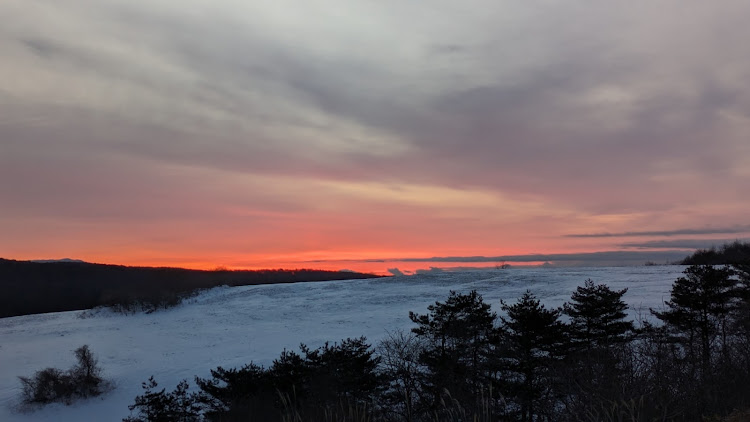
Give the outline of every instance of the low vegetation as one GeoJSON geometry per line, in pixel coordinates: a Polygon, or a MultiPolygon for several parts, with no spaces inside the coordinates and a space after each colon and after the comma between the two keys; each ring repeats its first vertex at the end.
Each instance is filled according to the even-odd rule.
{"type": "Polygon", "coordinates": [[[136,397],[134,405],[129,406],[132,415],[124,420],[128,422],[151,421],[190,421],[197,420],[246,421],[251,414],[253,420],[327,420],[332,414],[343,415],[352,410],[364,415],[370,413],[369,400],[379,392],[383,384],[377,369],[379,360],[362,337],[313,349],[301,344],[299,353],[285,350],[269,369],[251,363],[239,369],[225,369],[220,367],[211,371],[212,378],[207,379],[195,378],[201,393],[187,394],[188,382],[184,379],[173,392],[156,391],[157,384],[153,377],[143,384],[144,394],[136,397]]]}
{"type": "Polygon", "coordinates": [[[108,390],[111,384],[102,377],[102,371],[96,358],[86,344],[74,351],[78,363],[66,371],[55,368],[48,368],[38,371],[32,377],[19,377],[22,386],[21,401],[23,406],[41,405],[56,402],[69,404],[76,400],[100,395],[108,390]]]}
{"type": "Polygon", "coordinates": [[[302,344],[299,352],[284,350],[268,369],[251,363],[239,368],[215,368],[210,379],[196,378],[197,391],[191,393],[186,379],[173,391],[158,390],[154,378],[144,384],[144,394],[135,399],[128,422],[143,421],[517,421],[601,422],[606,421],[744,421],[750,405],[750,277],[747,266],[730,267],[690,266],[674,284],[665,309],[651,310],[655,321],[638,326],[626,318],[625,290],[616,290],[587,280],[563,307],[548,309],[529,291],[513,303],[501,302],[498,316],[477,292],[451,293],[447,300],[430,305],[425,314],[409,313],[414,326],[411,332],[394,332],[374,348],[363,338],[345,340],[313,350],[302,344]]]}
{"type": "Polygon", "coordinates": [[[234,271],[227,270],[205,271],[170,268],[131,267],[112,265],[93,264],[81,262],[60,262],[46,263],[0,259],[0,317],[6,317],[40,313],[88,309],[100,306],[107,306],[124,313],[142,311],[148,312],[177,305],[185,298],[191,296],[198,290],[223,285],[231,286],[314,281],[372,278],[377,276],[361,273],[314,270],[280,270],[234,271]]]}

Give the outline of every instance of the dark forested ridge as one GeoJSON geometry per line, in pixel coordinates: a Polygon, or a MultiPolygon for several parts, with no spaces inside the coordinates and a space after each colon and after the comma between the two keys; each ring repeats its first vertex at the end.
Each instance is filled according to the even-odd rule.
{"type": "Polygon", "coordinates": [[[709,249],[700,249],[684,259],[681,263],[683,265],[728,265],[741,264],[750,265],[750,243],[737,241],[723,245],[719,248],[713,247],[709,249]]]}
{"type": "Polygon", "coordinates": [[[144,309],[169,306],[175,304],[198,289],[227,285],[231,286],[315,281],[375,278],[371,274],[303,269],[299,270],[280,270],[234,271],[227,270],[205,271],[174,268],[134,267],[77,262],[37,262],[0,259],[0,317],[5,317],[40,313],[87,309],[99,306],[118,306],[131,311],[137,305],[149,304],[144,309]]]}

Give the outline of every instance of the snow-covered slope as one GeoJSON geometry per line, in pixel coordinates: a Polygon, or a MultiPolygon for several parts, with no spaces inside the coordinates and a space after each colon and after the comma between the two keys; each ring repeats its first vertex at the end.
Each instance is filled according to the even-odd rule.
{"type": "Polygon", "coordinates": [[[296,349],[300,342],[316,347],[325,342],[364,335],[374,343],[391,330],[412,328],[408,311],[424,313],[429,304],[446,299],[450,290],[465,292],[475,289],[499,312],[499,299],[512,303],[528,288],[549,306],[558,306],[568,299],[573,290],[588,278],[616,289],[630,288],[625,298],[633,308],[631,315],[636,318],[639,310],[646,314],[649,307],[660,307],[668,297],[671,284],[685,268],[680,266],[644,267],[480,270],[456,272],[434,272],[418,275],[365,280],[217,288],[206,292],[179,307],[150,314],[122,315],[104,311],[77,311],[0,319],[0,421],[118,421],[129,414],[127,407],[141,391],[140,384],[153,374],[162,387],[172,389],[182,378],[192,382],[195,375],[207,377],[211,368],[240,366],[251,361],[267,366],[285,348],[296,349]],[[12,410],[20,391],[19,375],[31,375],[37,370],[47,367],[67,368],[74,364],[73,350],[86,343],[97,356],[106,376],[116,382],[116,389],[103,397],[66,405],[51,405],[31,413],[19,413],[12,410]]]}

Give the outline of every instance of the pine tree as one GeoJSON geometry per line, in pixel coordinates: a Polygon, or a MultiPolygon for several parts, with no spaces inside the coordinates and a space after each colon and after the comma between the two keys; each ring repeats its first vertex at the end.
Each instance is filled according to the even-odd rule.
{"type": "Polygon", "coordinates": [[[729,398],[733,397],[742,407],[750,395],[750,387],[746,380],[750,379],[750,263],[736,264],[732,266],[735,274],[738,279],[737,298],[737,305],[732,313],[731,332],[731,359],[727,360],[729,364],[724,367],[724,380],[737,380],[738,382],[730,387],[728,392],[724,392],[723,397],[729,398]]]}
{"type": "Polygon", "coordinates": [[[720,401],[716,388],[715,369],[720,365],[715,365],[715,357],[721,357],[723,363],[728,360],[728,339],[731,320],[730,316],[736,301],[736,281],[733,277],[733,271],[727,267],[715,267],[707,265],[693,265],[684,270],[685,277],[677,278],[672,287],[670,300],[665,303],[667,310],[660,312],[651,310],[652,314],[665,323],[666,327],[674,342],[680,346],[683,352],[682,361],[686,371],[686,389],[690,394],[698,415],[711,411],[711,405],[720,401]]]}
{"type": "Polygon", "coordinates": [[[508,383],[505,395],[517,399],[520,421],[527,422],[538,420],[541,414],[550,417],[549,413],[554,409],[555,393],[554,388],[555,382],[551,376],[551,368],[565,356],[567,345],[566,328],[559,318],[561,311],[557,309],[546,309],[532,293],[528,291],[514,304],[509,305],[501,301],[502,309],[508,316],[501,316],[502,357],[508,383]]]}
{"type": "Polygon", "coordinates": [[[380,388],[380,377],[376,370],[381,359],[374,355],[374,351],[368,343],[365,337],[354,338],[348,338],[338,343],[331,344],[327,342],[320,348],[313,350],[304,345],[300,345],[305,361],[311,373],[309,384],[309,390],[315,393],[315,400],[322,405],[334,406],[343,402],[349,405],[366,404],[368,398],[374,396],[376,391],[380,388]]]}
{"type": "Polygon", "coordinates": [[[562,312],[571,318],[570,326],[572,340],[578,347],[591,348],[604,347],[621,343],[627,340],[627,334],[634,331],[633,321],[625,321],[627,305],[622,299],[627,290],[612,290],[604,284],[595,285],[593,281],[588,278],[583,286],[579,286],[571,297],[571,302],[564,305],[562,312]]]}
{"type": "Polygon", "coordinates": [[[147,382],[142,383],[144,394],[136,397],[133,405],[127,406],[131,412],[137,411],[137,415],[124,418],[122,422],[196,422],[200,420],[200,407],[197,402],[196,395],[187,393],[189,386],[186,380],[181,381],[173,392],[168,393],[163,389],[156,391],[158,385],[152,375],[147,382]]]}
{"type": "Polygon", "coordinates": [[[665,303],[668,309],[662,312],[652,310],[653,314],[669,326],[675,334],[675,339],[685,346],[688,358],[694,364],[698,363],[703,377],[707,374],[710,367],[713,341],[715,336],[720,336],[720,343],[722,347],[726,344],[727,324],[736,293],[735,288],[736,284],[732,270],[726,267],[716,267],[705,265],[689,266],[683,273],[687,276],[678,278],[672,286],[670,301],[665,303]]]}
{"type": "Polygon", "coordinates": [[[195,382],[201,391],[198,396],[198,400],[204,408],[204,412],[206,420],[225,420],[244,419],[250,414],[263,414],[264,411],[275,410],[274,406],[279,396],[271,384],[269,371],[251,362],[243,367],[227,369],[219,367],[210,371],[212,377],[207,379],[196,377],[195,382]]]}
{"type": "Polygon", "coordinates": [[[735,327],[735,330],[750,336],[750,263],[743,264],[736,264],[731,267],[738,279],[737,293],[736,295],[739,301],[734,317],[735,327]]]}
{"type": "Polygon", "coordinates": [[[563,305],[563,313],[570,317],[570,334],[572,350],[564,370],[568,391],[566,408],[574,414],[581,415],[587,410],[605,403],[615,402],[621,397],[627,383],[625,378],[628,345],[626,343],[635,329],[632,321],[626,321],[627,304],[621,299],[628,289],[614,290],[603,284],[596,285],[589,279],[572,294],[571,301],[563,305]]]}
{"type": "Polygon", "coordinates": [[[420,356],[420,361],[427,369],[424,383],[432,398],[431,407],[437,407],[444,392],[448,391],[453,398],[466,405],[480,395],[480,391],[489,383],[487,360],[491,347],[496,315],[475,290],[463,295],[452,290],[445,303],[438,302],[428,307],[429,314],[421,315],[410,312],[409,318],[419,326],[412,329],[418,338],[425,340],[425,347],[420,356]]]}

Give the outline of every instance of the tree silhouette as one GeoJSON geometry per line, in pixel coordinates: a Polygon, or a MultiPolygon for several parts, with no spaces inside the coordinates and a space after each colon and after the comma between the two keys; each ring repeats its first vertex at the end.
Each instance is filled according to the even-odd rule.
{"type": "Polygon", "coordinates": [[[506,394],[516,399],[519,406],[518,412],[521,421],[530,422],[543,415],[549,418],[554,406],[554,381],[551,375],[551,368],[566,355],[567,343],[566,328],[559,318],[561,311],[557,309],[546,309],[530,291],[526,291],[516,304],[509,305],[501,301],[502,310],[508,315],[500,317],[502,321],[501,331],[502,345],[501,357],[507,376],[506,394]]]}
{"type": "Polygon", "coordinates": [[[157,392],[158,385],[153,376],[143,383],[144,394],[136,397],[133,405],[127,406],[131,412],[136,411],[135,415],[124,418],[122,422],[196,422],[200,420],[200,407],[195,394],[188,393],[189,385],[186,380],[182,380],[176,387],[174,391],[167,393],[164,388],[157,392]]]}
{"type": "Polygon", "coordinates": [[[700,369],[703,375],[707,374],[711,361],[711,349],[715,335],[720,335],[722,348],[726,343],[726,332],[728,319],[735,296],[736,280],[732,278],[732,271],[726,267],[715,267],[706,265],[690,266],[684,271],[685,277],[677,278],[672,287],[670,300],[665,303],[668,309],[662,312],[651,310],[652,314],[672,328],[677,341],[684,345],[691,363],[700,362],[700,369]]]}
{"type": "Polygon", "coordinates": [[[684,354],[683,360],[688,370],[688,381],[695,384],[691,392],[700,413],[705,411],[710,398],[717,400],[714,393],[715,381],[712,377],[713,356],[726,358],[729,344],[728,339],[731,312],[735,303],[736,292],[735,288],[737,281],[732,277],[733,271],[727,267],[715,267],[707,265],[693,265],[684,270],[685,277],[678,278],[672,286],[670,300],[665,303],[667,310],[660,312],[651,310],[652,314],[664,323],[674,342],[681,346],[684,354]]]}
{"type": "Polygon", "coordinates": [[[628,306],[622,299],[628,289],[614,290],[603,284],[596,285],[589,279],[572,294],[570,302],[563,305],[563,313],[570,317],[570,327],[571,353],[565,366],[562,370],[567,381],[567,407],[575,407],[580,412],[604,402],[610,402],[620,395],[627,384],[625,375],[626,369],[623,364],[628,350],[626,344],[635,330],[633,322],[625,320],[628,306]]]}
{"type": "Polygon", "coordinates": [[[486,387],[490,380],[487,376],[487,358],[491,350],[496,315],[475,290],[465,295],[452,291],[444,303],[438,302],[428,307],[428,314],[420,315],[410,311],[409,318],[419,326],[411,329],[417,336],[425,341],[424,349],[420,355],[420,361],[426,368],[424,384],[432,399],[431,407],[437,408],[443,395],[447,390],[453,399],[466,400],[470,397],[476,397],[481,389],[486,387]]]}
{"type": "Polygon", "coordinates": [[[620,343],[627,341],[627,334],[634,331],[633,321],[625,321],[627,305],[622,299],[627,290],[613,290],[603,284],[595,285],[593,281],[588,278],[583,286],[579,286],[571,297],[571,302],[564,304],[563,313],[571,318],[570,324],[572,341],[579,347],[603,347],[620,343]]]}

